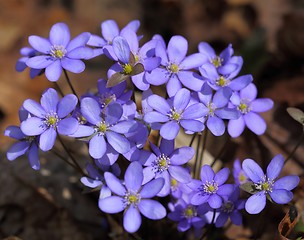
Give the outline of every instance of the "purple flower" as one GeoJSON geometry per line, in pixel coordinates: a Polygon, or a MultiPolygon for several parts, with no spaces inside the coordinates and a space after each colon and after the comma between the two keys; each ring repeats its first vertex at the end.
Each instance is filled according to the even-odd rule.
{"type": "MultiPolygon", "coordinates": [[[[40,163],[38,155],[38,147],[37,143],[38,139],[38,136],[28,136],[24,134],[21,130],[19,126],[9,126],[4,130],[4,135],[12,138],[18,140],[18,142],[14,143],[7,151],[6,155],[8,160],[12,161],[19,157],[20,156],[26,154],[28,155],[29,162],[31,166],[34,170],[39,170],[40,168],[40,163]]],[[[24,121],[25,120],[29,117],[30,117],[27,111],[22,108],[19,111],[19,116],[20,122],[24,121]]]]}
{"type": "Polygon", "coordinates": [[[79,35],[70,41],[70,32],[68,26],[64,23],[57,23],[52,26],[50,31],[48,39],[33,35],[29,37],[29,43],[40,55],[29,58],[26,62],[27,66],[31,68],[38,69],[45,69],[45,74],[48,80],[53,82],[58,80],[62,72],[62,68],[74,73],[78,73],[83,72],[85,68],[85,64],[79,59],[87,59],[93,54],[93,50],[85,46],[88,41],[90,37],[90,33],[86,32],[79,35]]]}
{"type": "Polygon", "coordinates": [[[102,37],[92,34],[87,44],[87,45],[95,47],[94,50],[93,48],[94,53],[92,57],[95,57],[105,53],[106,56],[114,60],[117,60],[117,57],[116,57],[112,47],[113,39],[118,36],[122,33],[127,30],[130,30],[136,33],[140,25],[140,23],[138,20],[134,20],[130,22],[120,31],[120,30],[117,24],[114,20],[106,20],[101,23],[101,29],[102,37]]]}
{"type": "Polygon", "coordinates": [[[78,101],[76,96],[72,94],[68,94],[60,100],[55,89],[49,88],[42,95],[40,102],[40,104],[33,100],[29,99],[25,100],[23,104],[24,109],[28,111],[32,116],[25,120],[21,124],[21,129],[24,134],[30,136],[36,136],[40,135],[39,142],[39,146],[41,150],[46,151],[50,150],[53,146],[55,142],[57,136],[57,132],[63,135],[69,135],[74,133],[78,128],[78,122],[75,118],[67,116],[75,109],[78,101]]]}
{"type": "Polygon", "coordinates": [[[124,37],[120,36],[118,36],[114,38],[113,43],[113,50],[118,60],[119,61],[109,68],[108,72],[108,76],[109,80],[108,79],[107,85],[108,87],[112,87],[121,82],[126,80],[128,78],[137,75],[141,73],[145,70],[143,65],[140,62],[136,61],[135,57],[132,52],[131,53],[130,47],[127,41],[124,37]]]}
{"type": "Polygon", "coordinates": [[[233,192],[228,198],[224,198],[224,200],[221,207],[218,211],[219,211],[219,215],[216,219],[215,224],[216,227],[223,227],[227,221],[229,217],[234,225],[241,225],[242,223],[242,216],[240,212],[239,211],[243,209],[245,205],[245,201],[240,199],[239,200],[240,194],[240,190],[238,186],[235,186],[235,190],[233,192]]]}
{"type": "Polygon", "coordinates": [[[202,65],[206,60],[206,59],[202,54],[198,53],[193,54],[186,57],[188,49],[188,42],[184,37],[180,36],[173,36],[170,40],[166,50],[166,47],[160,39],[159,43],[156,45],[155,54],[156,56],[161,58],[161,62],[160,66],[156,68],[149,73],[146,74],[146,78],[149,83],[153,85],[161,85],[166,83],[166,87],[169,97],[173,96],[184,86],[192,90],[197,91],[201,90],[203,82],[198,75],[190,70],[198,67],[202,65]]]}
{"type": "Polygon", "coordinates": [[[242,57],[238,56],[233,56],[234,51],[231,44],[218,55],[216,53],[212,47],[207,43],[206,42],[203,42],[199,43],[198,48],[199,52],[203,54],[206,57],[207,61],[203,64],[203,68],[207,63],[209,65],[208,69],[211,69],[211,72],[217,72],[221,75],[224,76],[224,75],[228,77],[228,79],[232,79],[233,78],[238,74],[241,69],[243,62],[243,61],[242,57]]]}
{"type": "Polygon", "coordinates": [[[126,102],[130,100],[132,94],[132,90],[127,90],[127,84],[125,81],[112,87],[106,87],[107,81],[103,79],[99,79],[97,84],[98,90],[97,96],[97,100],[101,105],[102,109],[108,105],[113,102],[116,102],[122,105],[126,103],[126,102]]]}
{"type": "Polygon", "coordinates": [[[260,98],[256,99],[257,95],[257,90],[255,84],[249,84],[246,88],[242,89],[239,93],[234,93],[231,98],[231,102],[237,109],[241,114],[240,118],[234,120],[230,120],[228,124],[228,133],[233,137],[239,137],[244,130],[246,126],[253,132],[258,135],[263,134],[266,130],[266,124],[264,120],[258,113],[263,112],[270,110],[273,106],[273,101],[268,98],[260,98]]]}
{"type": "Polygon", "coordinates": [[[241,115],[236,109],[227,107],[231,94],[231,89],[226,87],[218,90],[213,94],[211,88],[205,84],[203,88],[203,92],[198,93],[198,97],[200,101],[204,104],[203,107],[203,113],[206,119],[206,124],[209,130],[216,136],[220,136],[224,134],[225,130],[225,124],[223,119],[236,119],[241,115]]]}
{"type": "MultiPolygon", "coordinates": [[[[16,71],[20,72],[24,71],[27,67],[26,63],[29,58],[39,55],[39,51],[38,53],[35,49],[28,47],[23,47],[22,49],[21,47],[20,54],[24,57],[19,58],[17,62],[15,67],[16,69],[16,71]]],[[[31,68],[30,71],[30,77],[33,78],[39,75],[43,72],[41,69],[37,69],[31,68]]]]}
{"type": "Polygon", "coordinates": [[[231,184],[224,184],[228,178],[230,172],[228,168],[224,168],[215,174],[212,168],[208,165],[204,165],[201,169],[200,176],[201,180],[194,180],[189,184],[188,184],[190,188],[192,188],[194,192],[193,196],[191,200],[191,204],[198,205],[208,202],[211,208],[216,209],[221,208],[223,200],[222,197],[230,195],[234,191],[234,186],[231,184]]]}
{"type": "Polygon", "coordinates": [[[207,222],[207,220],[203,215],[209,210],[211,209],[204,207],[204,205],[198,206],[192,205],[190,202],[188,195],[183,195],[173,206],[172,212],[168,213],[168,218],[172,220],[173,221],[178,222],[178,226],[177,227],[178,231],[183,232],[189,230],[192,226],[196,229],[202,229],[205,225],[207,222]]]}
{"type": "MultiPolygon", "coordinates": [[[[148,89],[150,86],[146,79],[146,72],[154,69],[159,66],[160,62],[160,58],[155,56],[155,47],[158,40],[153,39],[147,42],[141,47],[139,47],[138,38],[135,32],[128,30],[129,31],[124,31],[121,35],[127,42],[130,49],[130,55],[133,59],[134,56],[135,65],[136,67],[136,63],[142,64],[144,68],[144,71],[134,75],[130,76],[132,81],[137,88],[143,91],[148,89]]],[[[124,71],[115,63],[108,71],[108,78],[114,74],[119,71],[124,71]]],[[[115,47],[114,45],[113,43],[113,47],[115,47]]]]}
{"type": "Polygon", "coordinates": [[[214,89],[217,90],[223,87],[228,87],[232,89],[230,90],[237,91],[238,91],[244,88],[253,81],[253,77],[250,74],[237,77],[238,78],[232,78],[231,76],[227,75],[220,75],[215,68],[213,64],[209,63],[207,63],[200,67],[199,70],[204,79],[206,79],[208,84],[214,89]]]}
{"type": "Polygon", "coordinates": [[[87,163],[86,169],[90,177],[85,177],[87,176],[82,177],[80,180],[84,185],[90,188],[96,189],[99,188],[100,190],[99,199],[102,199],[111,196],[111,192],[104,182],[104,178],[94,166],[93,164],[89,163],[88,165],[87,163]]]}
{"type": "Polygon", "coordinates": [[[141,164],[138,162],[132,162],[127,169],[124,178],[125,185],[122,184],[120,180],[111,173],[107,172],[104,175],[106,183],[112,192],[118,196],[112,196],[99,200],[99,208],[106,213],[116,213],[124,211],[123,224],[125,230],[132,233],[138,230],[142,221],[140,213],[149,219],[156,220],[164,218],[166,215],[166,210],[159,202],[149,199],[156,195],[160,191],[165,181],[161,178],[155,179],[143,185],[143,170],[141,164]]]}
{"type": "Polygon", "coordinates": [[[204,115],[203,106],[201,103],[195,103],[190,106],[191,95],[189,90],[182,88],[176,94],[172,99],[167,100],[155,94],[150,96],[147,100],[149,106],[153,108],[156,111],[147,112],[144,117],[144,120],[148,123],[164,123],[160,128],[160,135],[164,138],[168,140],[175,139],[179,131],[181,126],[186,130],[193,132],[201,132],[204,128],[204,124],[196,119],[200,118],[204,115]]]}
{"type": "Polygon", "coordinates": [[[293,189],[299,184],[299,177],[294,175],[285,176],[277,180],[276,180],[280,173],[284,165],[284,159],[282,155],[276,155],[271,161],[268,166],[265,175],[261,168],[254,160],[250,159],[245,159],[242,164],[243,169],[246,174],[252,181],[252,186],[254,193],[246,202],[245,207],[246,211],[251,214],[257,214],[261,212],[264,208],[266,204],[266,197],[270,197],[273,201],[279,204],[285,204],[292,200],[294,194],[290,191],[293,189]]]}
{"type": "Polygon", "coordinates": [[[175,199],[179,199],[184,194],[190,194],[192,191],[192,189],[188,187],[189,186],[185,183],[182,183],[176,180],[175,178],[171,177],[170,178],[170,182],[171,188],[170,186],[171,192],[171,196],[175,198],[175,199]]]}
{"type": "Polygon", "coordinates": [[[103,157],[106,153],[108,149],[108,144],[111,145],[116,152],[123,154],[130,150],[130,145],[129,141],[123,134],[129,133],[135,131],[138,123],[134,120],[123,120],[121,119],[123,112],[122,106],[118,103],[114,102],[110,104],[103,110],[98,102],[94,99],[90,97],[86,97],[81,100],[81,112],[83,116],[91,125],[87,126],[82,126],[81,131],[73,135],[76,137],[85,137],[90,136],[89,145],[89,153],[93,158],[98,159],[103,157]]]}
{"type": "Polygon", "coordinates": [[[185,168],[181,166],[191,160],[195,153],[192,147],[183,147],[174,149],[174,140],[170,140],[162,139],[160,144],[160,148],[156,147],[154,144],[150,143],[150,145],[154,154],[144,163],[144,178],[143,182],[145,183],[149,181],[154,178],[162,178],[166,181],[162,189],[158,194],[158,196],[167,196],[170,192],[171,186],[171,182],[170,178],[172,177],[178,181],[182,183],[188,183],[191,181],[191,177],[189,171],[185,168]]]}
{"type": "Polygon", "coordinates": [[[237,185],[241,185],[247,182],[248,182],[249,179],[248,178],[241,166],[240,160],[238,159],[237,158],[234,162],[233,167],[233,175],[235,182],[237,185]]]}

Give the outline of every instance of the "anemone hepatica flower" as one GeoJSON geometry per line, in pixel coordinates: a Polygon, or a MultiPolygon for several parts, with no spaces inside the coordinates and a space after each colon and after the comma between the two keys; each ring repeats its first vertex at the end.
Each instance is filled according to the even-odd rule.
{"type": "Polygon", "coordinates": [[[183,194],[190,194],[192,191],[192,189],[188,187],[188,185],[184,183],[182,183],[176,180],[175,178],[171,177],[170,176],[170,180],[171,188],[170,186],[171,192],[171,196],[176,199],[180,199],[183,194]]]}
{"type": "Polygon", "coordinates": [[[247,182],[248,182],[249,179],[248,178],[241,166],[240,160],[238,159],[236,159],[233,164],[233,174],[234,180],[237,185],[241,185],[247,182]]]}
{"type": "Polygon", "coordinates": [[[161,178],[155,179],[143,185],[143,170],[141,165],[138,161],[130,163],[127,169],[124,178],[124,186],[119,179],[115,177],[112,173],[108,172],[104,173],[105,180],[107,185],[113,193],[118,196],[112,196],[99,200],[99,208],[106,213],[116,213],[124,211],[123,224],[125,230],[132,233],[138,230],[142,221],[141,214],[150,219],[154,220],[163,219],[166,215],[166,209],[157,201],[150,199],[156,195],[160,191],[165,181],[161,178]]]}
{"type": "Polygon", "coordinates": [[[194,156],[195,152],[192,147],[183,147],[174,149],[174,140],[170,140],[162,139],[159,148],[154,145],[155,144],[150,143],[150,145],[154,154],[149,159],[144,165],[146,166],[144,169],[144,182],[147,182],[154,178],[164,178],[165,182],[164,186],[157,196],[165,196],[170,193],[171,185],[170,177],[172,177],[178,181],[182,183],[190,183],[191,177],[189,171],[185,168],[180,166],[190,161],[193,156],[194,156]]]}
{"type": "Polygon", "coordinates": [[[68,26],[64,23],[57,23],[52,26],[50,31],[48,39],[33,35],[29,37],[29,43],[34,49],[40,53],[40,55],[29,58],[26,62],[27,66],[31,68],[38,69],[45,69],[45,74],[48,80],[53,82],[59,79],[63,69],[67,70],[74,73],[79,73],[85,70],[85,64],[81,59],[87,59],[93,54],[93,50],[85,46],[88,41],[90,37],[90,33],[86,32],[79,35],[70,41],[70,32],[68,26]]]}
{"type": "Polygon", "coordinates": [[[130,145],[129,141],[123,134],[131,132],[136,130],[137,124],[135,120],[125,120],[121,119],[123,113],[123,109],[119,103],[114,102],[110,104],[105,108],[104,113],[98,102],[94,99],[90,97],[86,97],[81,100],[81,112],[84,117],[91,126],[83,126],[80,135],[76,133],[78,137],[82,134],[82,137],[86,136],[90,136],[89,145],[89,153],[93,158],[98,159],[102,157],[106,153],[107,149],[107,143],[111,145],[116,152],[123,154],[130,150],[130,145]]]}
{"type": "Polygon", "coordinates": [[[229,196],[233,191],[235,187],[231,184],[224,184],[228,178],[230,172],[228,168],[224,168],[219,171],[215,174],[213,169],[208,165],[204,165],[201,169],[200,176],[201,180],[193,180],[188,186],[193,189],[194,193],[190,203],[194,205],[199,205],[208,202],[211,208],[216,209],[220,208],[222,205],[224,196],[229,196]]]}
{"type": "Polygon", "coordinates": [[[125,27],[120,30],[116,22],[115,21],[110,19],[111,20],[106,20],[101,23],[101,29],[102,37],[98,36],[99,35],[92,34],[87,44],[90,46],[95,47],[93,51],[94,51],[94,53],[92,57],[95,57],[105,53],[106,56],[114,60],[118,60],[114,53],[112,47],[113,39],[118,36],[122,33],[127,30],[130,30],[136,33],[140,25],[140,23],[138,20],[134,20],[128,23],[125,27]]]}
{"type": "MultiPolygon", "coordinates": [[[[132,64],[136,66],[136,63],[139,63],[143,65],[144,71],[140,72],[136,74],[131,74],[131,79],[135,86],[142,91],[147,90],[150,86],[146,79],[146,72],[149,71],[149,72],[159,66],[161,58],[155,56],[155,48],[158,41],[159,40],[153,39],[145,43],[143,46],[139,47],[138,37],[134,31],[129,30],[125,30],[121,35],[127,42],[130,49],[130,56],[134,59],[135,63],[132,64]]],[[[125,71],[128,69],[120,69],[118,62],[109,69],[108,74],[108,78],[119,71],[125,71]]],[[[115,47],[113,40],[113,48],[115,47]]],[[[130,67],[133,65],[129,63],[130,67]]],[[[128,65],[122,65],[126,67],[128,65]]]]}
{"type": "Polygon", "coordinates": [[[42,95],[40,102],[40,104],[33,100],[29,99],[25,100],[23,104],[24,109],[28,111],[32,116],[25,120],[21,124],[21,129],[23,133],[29,136],[35,136],[40,135],[39,141],[39,145],[41,150],[46,151],[50,150],[53,146],[55,142],[57,135],[57,131],[59,134],[66,135],[73,134],[78,128],[78,122],[75,118],[68,116],[75,108],[78,101],[76,96],[72,94],[68,94],[60,100],[55,89],[49,88],[42,95]]]}
{"type": "Polygon", "coordinates": [[[192,90],[196,91],[200,91],[203,84],[203,82],[196,73],[190,70],[200,66],[207,60],[203,55],[199,53],[195,53],[186,57],[188,49],[188,42],[184,37],[180,36],[173,36],[170,40],[167,47],[161,41],[156,45],[155,54],[156,56],[161,58],[160,66],[156,68],[149,73],[147,73],[146,78],[149,83],[153,85],[161,85],[167,83],[166,87],[169,97],[174,96],[178,90],[179,90],[184,86],[192,90]]]}
{"type": "MultiPolygon", "coordinates": [[[[29,58],[39,55],[39,51],[38,53],[35,49],[28,47],[23,47],[22,49],[21,47],[20,54],[24,57],[19,58],[17,62],[15,67],[16,69],[16,71],[20,72],[24,71],[27,67],[26,63],[29,58]]],[[[32,68],[30,70],[30,77],[33,78],[37,76],[43,72],[44,71],[40,69],[36,69],[32,68]]]]}
{"type": "Polygon", "coordinates": [[[220,136],[224,134],[225,130],[225,124],[223,119],[237,119],[240,115],[238,111],[234,108],[228,108],[229,99],[232,93],[230,89],[225,87],[218,90],[213,95],[210,87],[205,84],[203,88],[206,89],[204,93],[198,93],[198,97],[200,101],[204,104],[203,108],[203,112],[206,119],[206,124],[208,128],[212,133],[212,134],[216,136],[220,136]]]}
{"type": "MultiPolygon", "coordinates": [[[[8,160],[12,161],[22,155],[27,154],[31,167],[35,170],[39,170],[40,168],[40,163],[38,155],[38,137],[36,136],[28,136],[24,134],[21,130],[19,126],[9,126],[4,130],[4,135],[12,138],[17,140],[19,141],[11,145],[11,147],[7,150],[7,154],[6,155],[8,160]]],[[[22,108],[19,111],[19,118],[21,122],[25,120],[29,117],[30,117],[27,111],[22,108]]]]}
{"type": "Polygon", "coordinates": [[[234,120],[230,120],[228,124],[228,133],[233,137],[239,137],[244,130],[246,126],[253,132],[258,135],[263,134],[266,130],[266,123],[262,117],[257,113],[264,112],[270,110],[273,106],[273,101],[268,98],[257,98],[257,90],[255,84],[249,84],[246,88],[242,89],[239,93],[234,93],[231,98],[231,102],[237,109],[240,113],[240,118],[234,120]]]}
{"type": "Polygon", "coordinates": [[[227,75],[220,75],[215,68],[213,64],[209,63],[210,64],[204,64],[203,66],[199,67],[199,70],[204,79],[208,81],[207,82],[212,88],[216,90],[223,87],[228,87],[232,89],[234,91],[238,91],[244,88],[253,81],[253,77],[249,74],[240,76],[236,78],[232,78],[231,76],[227,75]]]}
{"type": "Polygon", "coordinates": [[[240,195],[240,190],[238,186],[235,186],[235,189],[231,195],[223,201],[221,208],[219,208],[219,214],[215,221],[215,226],[218,227],[223,227],[226,222],[227,222],[228,218],[230,218],[231,222],[236,225],[241,225],[242,223],[242,216],[240,212],[239,211],[243,209],[244,209],[245,204],[245,200],[239,199],[240,195]]]}
{"type": "Polygon", "coordinates": [[[126,103],[126,102],[130,100],[132,93],[131,89],[127,91],[127,84],[125,81],[118,84],[113,87],[106,87],[107,81],[103,79],[99,79],[97,85],[98,91],[97,96],[97,100],[100,104],[102,108],[106,107],[108,105],[113,102],[116,102],[122,105],[126,103]]]}
{"type": "Polygon", "coordinates": [[[204,114],[204,106],[200,103],[196,103],[189,105],[191,99],[191,95],[189,90],[182,88],[176,94],[172,99],[167,100],[155,94],[150,96],[147,100],[149,106],[153,108],[156,111],[152,111],[145,114],[144,119],[147,123],[164,123],[160,128],[160,135],[164,138],[168,140],[175,139],[179,132],[181,126],[186,130],[194,132],[201,132],[204,128],[204,124],[196,119],[201,118],[204,114]]]}
{"type": "Polygon", "coordinates": [[[241,69],[243,62],[243,61],[242,57],[238,56],[233,56],[234,51],[231,44],[229,44],[218,56],[215,51],[208,43],[204,42],[200,42],[198,46],[199,53],[202,53],[207,59],[207,61],[201,66],[207,66],[207,69],[211,71],[212,73],[216,72],[223,76],[227,76],[229,80],[230,79],[234,78],[239,72],[241,69]]]}
{"type": "Polygon", "coordinates": [[[177,227],[178,231],[183,232],[184,232],[193,227],[196,229],[202,229],[205,225],[207,223],[207,219],[203,216],[209,209],[202,205],[200,206],[196,206],[191,204],[188,195],[184,194],[181,198],[179,198],[172,208],[172,212],[168,213],[168,218],[173,221],[178,222],[178,226],[177,227]]]}
{"type": "Polygon", "coordinates": [[[93,164],[89,163],[88,165],[87,163],[86,169],[90,177],[85,176],[80,179],[81,183],[90,188],[96,189],[99,188],[100,190],[99,199],[102,199],[111,196],[111,192],[109,188],[106,186],[103,175],[95,168],[93,164]]]}
{"type": "Polygon", "coordinates": [[[290,191],[298,185],[299,181],[299,177],[294,175],[285,176],[277,180],[276,180],[280,173],[284,165],[284,159],[282,155],[276,155],[271,161],[268,166],[265,175],[261,168],[254,160],[250,159],[245,159],[242,164],[242,167],[247,176],[249,177],[252,182],[252,186],[254,193],[246,202],[245,207],[246,211],[251,214],[257,214],[261,212],[264,208],[266,204],[266,197],[270,197],[273,201],[279,204],[285,204],[292,200],[294,194],[290,191]]]}
{"type": "Polygon", "coordinates": [[[118,36],[114,38],[113,43],[113,49],[116,56],[117,56],[118,62],[111,66],[108,72],[108,76],[109,80],[108,79],[107,85],[108,87],[112,87],[132,76],[136,75],[140,73],[144,72],[144,66],[140,63],[136,61],[135,57],[132,52],[131,53],[130,47],[127,41],[124,37],[120,36],[118,36]]]}

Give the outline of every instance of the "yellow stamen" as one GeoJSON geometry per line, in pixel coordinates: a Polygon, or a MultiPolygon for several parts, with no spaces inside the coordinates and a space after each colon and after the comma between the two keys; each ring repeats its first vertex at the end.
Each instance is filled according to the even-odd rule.
{"type": "Polygon", "coordinates": [[[133,69],[133,67],[129,64],[125,64],[123,67],[123,73],[127,75],[130,75],[132,73],[133,69]]]}

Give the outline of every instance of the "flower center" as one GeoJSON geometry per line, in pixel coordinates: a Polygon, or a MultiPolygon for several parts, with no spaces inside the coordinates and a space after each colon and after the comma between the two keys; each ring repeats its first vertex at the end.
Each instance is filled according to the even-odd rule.
{"type": "Polygon", "coordinates": [[[124,197],[125,202],[128,206],[132,204],[136,206],[137,206],[138,202],[139,203],[141,199],[141,197],[139,193],[132,193],[128,191],[124,197]]]}
{"type": "Polygon", "coordinates": [[[178,65],[173,63],[171,63],[167,68],[167,70],[171,72],[172,73],[178,73],[179,71],[180,70],[178,65]]]}
{"type": "Polygon", "coordinates": [[[239,182],[242,184],[246,182],[247,178],[244,174],[245,173],[240,172],[242,173],[239,173],[238,178],[239,182]]]}
{"type": "Polygon", "coordinates": [[[272,192],[272,189],[274,184],[274,180],[268,178],[267,180],[265,175],[264,180],[265,178],[265,180],[258,182],[260,183],[255,184],[255,187],[257,190],[264,191],[267,193],[270,192],[272,192]]]}
{"type": "Polygon", "coordinates": [[[133,69],[133,68],[130,64],[126,63],[128,64],[124,64],[123,67],[123,74],[128,75],[130,75],[132,73],[133,69]]]}
{"type": "Polygon", "coordinates": [[[67,52],[65,48],[63,46],[59,45],[60,46],[55,45],[51,47],[50,55],[54,58],[58,59],[62,59],[66,54],[67,52]]]}
{"type": "Polygon", "coordinates": [[[212,180],[212,182],[206,181],[206,182],[203,186],[203,190],[205,193],[212,194],[216,193],[218,189],[218,184],[212,180]]]}
{"type": "Polygon", "coordinates": [[[181,118],[181,113],[177,112],[174,108],[172,109],[171,109],[169,114],[168,115],[171,119],[177,121],[178,123],[181,118]]]}
{"type": "Polygon", "coordinates": [[[207,104],[207,106],[209,110],[208,116],[209,115],[210,116],[214,116],[214,112],[216,109],[216,107],[214,103],[211,102],[207,104]]]}
{"type": "Polygon", "coordinates": [[[234,209],[234,203],[232,201],[229,201],[225,202],[222,206],[222,211],[228,213],[232,212],[234,209]]]}
{"type": "Polygon", "coordinates": [[[140,58],[137,54],[134,54],[134,58],[135,62],[139,62],[140,58]]]}
{"type": "Polygon", "coordinates": [[[170,184],[171,182],[171,188],[174,190],[176,190],[178,185],[178,181],[176,179],[172,178],[171,179],[170,184]]]}
{"type": "Polygon", "coordinates": [[[169,168],[170,164],[170,158],[165,155],[166,154],[161,154],[160,157],[159,155],[155,161],[154,166],[157,172],[161,172],[165,171],[169,168]]]}
{"type": "Polygon", "coordinates": [[[25,139],[25,141],[30,143],[34,141],[36,137],[37,136],[26,136],[25,139]]]}
{"type": "Polygon", "coordinates": [[[186,219],[187,217],[187,219],[195,217],[197,214],[195,209],[192,205],[188,205],[184,210],[183,214],[186,219]]]}
{"type": "Polygon", "coordinates": [[[59,120],[57,113],[49,113],[51,114],[47,114],[44,121],[45,124],[48,128],[53,127],[55,128],[56,127],[59,120]]]}
{"type": "Polygon", "coordinates": [[[242,114],[246,114],[250,112],[251,111],[250,102],[250,101],[246,99],[242,99],[240,103],[237,108],[242,114]]]}
{"type": "Polygon", "coordinates": [[[211,60],[211,63],[217,68],[221,66],[222,66],[223,59],[218,56],[215,57],[215,58],[211,60]]]}
{"type": "Polygon", "coordinates": [[[223,76],[219,76],[221,77],[217,80],[216,81],[216,85],[220,86],[221,87],[227,86],[230,82],[231,81],[227,79],[223,76]]]}
{"type": "Polygon", "coordinates": [[[102,133],[103,134],[107,131],[108,127],[108,124],[107,124],[103,121],[99,123],[97,127],[98,127],[98,132],[102,133]]]}
{"type": "Polygon", "coordinates": [[[108,93],[104,93],[106,94],[101,95],[99,99],[99,101],[101,105],[103,108],[107,106],[107,105],[113,101],[117,101],[115,100],[117,99],[115,94],[108,93]]]}

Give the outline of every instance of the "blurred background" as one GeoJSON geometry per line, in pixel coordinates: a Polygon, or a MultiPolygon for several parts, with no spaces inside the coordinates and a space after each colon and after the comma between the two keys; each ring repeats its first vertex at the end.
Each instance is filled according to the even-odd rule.
{"type": "MultiPolygon", "coordinates": [[[[286,157],[293,149],[301,135],[302,127],[287,114],[286,108],[292,106],[304,110],[304,0],[298,0],[128,0],[9,0],[0,0],[0,127],[2,133],[8,125],[19,125],[17,110],[28,97],[39,101],[42,90],[51,85],[43,75],[31,80],[28,71],[21,73],[15,72],[15,64],[20,56],[19,52],[20,48],[28,45],[28,35],[37,35],[47,37],[50,29],[54,23],[62,21],[69,25],[72,37],[86,31],[100,35],[100,22],[111,18],[116,21],[120,27],[124,27],[129,21],[136,19],[141,21],[139,33],[144,35],[142,43],[148,40],[155,34],[161,34],[167,42],[174,35],[182,35],[189,40],[189,53],[196,52],[199,41],[209,42],[219,53],[231,42],[236,54],[244,57],[243,74],[252,74],[259,91],[260,97],[269,97],[275,101],[274,109],[262,115],[267,120],[268,128],[264,135],[257,137],[247,131],[242,136],[229,142],[229,148],[222,160],[226,165],[231,166],[233,159],[252,157],[266,167],[273,156],[280,153],[286,157]]],[[[127,239],[120,235],[121,229],[103,215],[97,207],[96,196],[92,194],[82,194],[82,187],[79,183],[79,176],[53,156],[42,156],[42,170],[35,173],[28,164],[27,159],[18,159],[12,163],[6,160],[5,151],[13,141],[0,135],[1,152],[0,167],[0,238],[6,239],[10,236],[17,236],[22,239],[127,239]]],[[[258,221],[250,222],[252,218],[245,219],[245,227],[231,227],[226,232],[231,239],[246,239],[254,235],[262,239],[268,239],[277,229],[278,224],[284,215],[284,211],[274,207],[262,214],[258,221]]],[[[94,87],[97,79],[105,77],[105,71],[109,64],[101,56],[87,63],[86,71],[77,75],[69,74],[79,94],[85,92],[89,86],[94,87]]],[[[285,174],[303,174],[304,164],[304,148],[303,143],[283,170],[285,174]]],[[[303,184],[301,183],[295,194],[295,202],[303,208],[303,184]]],[[[167,236],[164,232],[170,233],[169,229],[157,229],[152,239],[163,239],[167,236]]],[[[215,154],[222,144],[212,140],[208,144],[211,154],[215,154]]],[[[63,80],[58,83],[64,89],[68,89],[63,80]]],[[[183,234],[176,236],[183,240],[183,234]]],[[[150,236],[146,231],[145,236],[150,236]]]]}

